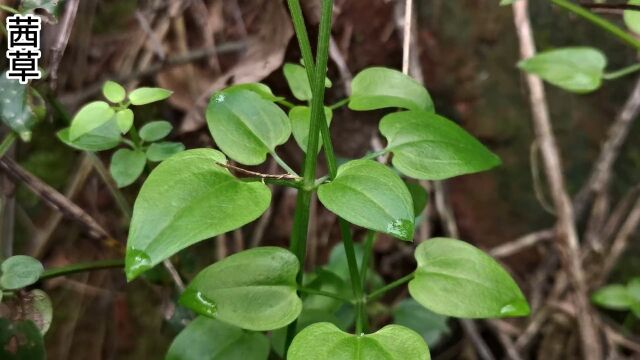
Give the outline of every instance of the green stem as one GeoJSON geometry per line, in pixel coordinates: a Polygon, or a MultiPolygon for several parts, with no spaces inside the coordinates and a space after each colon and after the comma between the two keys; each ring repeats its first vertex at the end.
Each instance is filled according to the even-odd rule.
{"type": "Polygon", "coordinates": [[[365,155],[365,156],[360,159],[364,160],[373,160],[388,153],[389,151],[390,150],[385,149],[378,151],[369,153],[365,155]]]}
{"type": "Polygon", "coordinates": [[[600,16],[595,14],[590,11],[567,0],[551,0],[554,4],[571,12],[583,18],[610,33],[629,45],[640,51],[640,40],[639,40],[613,23],[600,16]]]}
{"type": "Polygon", "coordinates": [[[413,279],[415,274],[411,273],[389,284],[385,285],[385,286],[374,291],[366,297],[369,300],[374,300],[381,296],[385,293],[391,290],[408,282],[413,279]]]}
{"type": "Polygon", "coordinates": [[[291,109],[297,106],[296,105],[284,99],[280,99],[275,102],[286,107],[290,109],[291,109]]]}
{"type": "Polygon", "coordinates": [[[11,147],[14,143],[17,137],[16,138],[16,133],[12,131],[10,131],[5,137],[0,144],[0,158],[2,158],[11,147]]]}
{"type": "Polygon", "coordinates": [[[58,268],[50,269],[44,271],[40,277],[40,280],[50,279],[51,278],[69,275],[81,272],[85,272],[89,271],[109,269],[116,268],[120,268],[124,267],[124,259],[110,259],[108,260],[102,260],[93,262],[79,263],[73,264],[66,266],[58,268]]]}
{"type": "Polygon", "coordinates": [[[332,110],[335,110],[347,104],[350,100],[350,98],[348,97],[346,98],[341,100],[334,104],[328,107],[332,110]]]}
{"type": "Polygon", "coordinates": [[[361,281],[363,285],[366,284],[367,273],[369,268],[370,259],[372,255],[373,248],[377,235],[376,231],[369,230],[366,237],[365,242],[363,253],[363,259],[360,272],[361,276],[361,281]]]}
{"type": "Polygon", "coordinates": [[[18,14],[19,12],[15,9],[11,7],[5,5],[1,5],[0,3],[0,10],[1,10],[14,14],[18,14]]]}
{"type": "Polygon", "coordinates": [[[298,177],[300,176],[283,160],[283,159],[279,157],[275,151],[271,151],[270,154],[274,159],[278,165],[279,165],[286,171],[291,175],[298,177]]]}
{"type": "Polygon", "coordinates": [[[298,287],[298,291],[304,293],[306,293],[312,295],[318,295],[328,297],[342,301],[346,303],[353,303],[353,300],[342,296],[341,295],[316,289],[302,287],[298,287]]]}
{"type": "Polygon", "coordinates": [[[635,72],[640,71],[640,63],[632,65],[626,67],[609,73],[605,73],[602,77],[607,80],[612,80],[620,78],[635,72]]]}

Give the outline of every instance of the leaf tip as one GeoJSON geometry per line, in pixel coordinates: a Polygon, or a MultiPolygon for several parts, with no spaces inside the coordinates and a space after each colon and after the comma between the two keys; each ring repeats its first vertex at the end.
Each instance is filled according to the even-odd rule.
{"type": "Polygon", "coordinates": [[[125,273],[127,278],[127,282],[130,282],[146,271],[153,267],[151,259],[148,254],[143,251],[136,249],[132,248],[128,248],[127,253],[125,259],[125,273]]]}
{"type": "Polygon", "coordinates": [[[528,316],[530,313],[530,308],[528,302],[523,298],[514,301],[504,306],[500,310],[500,315],[504,317],[513,317],[528,316]]]}
{"type": "Polygon", "coordinates": [[[199,314],[213,318],[214,318],[217,312],[217,307],[214,301],[208,298],[201,292],[192,288],[187,288],[184,292],[179,299],[179,303],[192,310],[199,314]]]}

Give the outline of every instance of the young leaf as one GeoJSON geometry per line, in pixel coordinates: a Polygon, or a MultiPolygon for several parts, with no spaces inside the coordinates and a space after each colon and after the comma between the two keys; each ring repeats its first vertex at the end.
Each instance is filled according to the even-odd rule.
{"type": "Polygon", "coordinates": [[[140,138],[145,141],[149,142],[153,142],[162,139],[168,135],[171,131],[173,127],[168,121],[153,121],[146,124],[140,129],[139,134],[140,138]]]}
{"type": "Polygon", "coordinates": [[[126,134],[131,128],[133,124],[134,120],[134,114],[132,110],[128,109],[124,109],[116,112],[116,121],[119,129],[122,134],[126,134]]]}
{"type": "Polygon", "coordinates": [[[29,138],[33,127],[37,121],[37,117],[32,107],[29,102],[28,86],[19,83],[19,81],[7,79],[5,71],[0,77],[0,118],[4,124],[24,138],[29,138]]]}
{"type": "MultiPolygon", "coordinates": [[[[308,137],[311,113],[309,107],[305,106],[296,106],[290,110],[289,115],[291,122],[292,132],[295,140],[302,150],[306,152],[308,145],[308,137]]],[[[325,113],[325,119],[329,125],[332,119],[333,113],[331,109],[327,107],[324,107],[325,113]]],[[[319,139],[319,143],[318,152],[320,152],[322,145],[322,139],[319,139]]]]}
{"type": "Polygon", "coordinates": [[[180,303],[202,315],[216,318],[240,328],[257,331],[273,330],[287,325],[297,318],[302,308],[302,302],[296,292],[297,288],[296,279],[299,263],[295,255],[283,248],[275,247],[261,247],[240,252],[230,256],[207,267],[196,276],[180,298],[180,303]]]}
{"type": "Polygon", "coordinates": [[[352,84],[352,93],[349,103],[349,108],[353,110],[362,111],[386,108],[402,108],[410,110],[421,110],[430,112],[434,112],[434,106],[430,96],[426,89],[415,80],[399,71],[387,68],[379,67],[374,67],[363,70],[354,77],[352,84]]]}
{"type": "MultiPolygon", "coordinates": [[[[291,90],[294,97],[299,100],[304,101],[310,100],[312,97],[312,93],[305,68],[301,65],[290,63],[286,63],[283,67],[283,72],[286,80],[291,90]]],[[[330,79],[325,79],[325,87],[330,88],[332,85],[330,79]]]]}
{"type": "Polygon", "coordinates": [[[64,143],[69,146],[80,150],[96,152],[94,151],[102,151],[111,149],[119,145],[121,140],[120,130],[116,121],[112,120],[80,136],[77,140],[71,141],[69,134],[69,128],[65,128],[57,133],[57,137],[64,143]]]}
{"type": "Polygon", "coordinates": [[[7,360],[35,360],[46,359],[46,355],[43,337],[38,328],[32,321],[27,320],[11,321],[10,319],[2,317],[0,320],[0,359],[7,360]]]}
{"type": "Polygon", "coordinates": [[[604,308],[615,310],[628,310],[633,303],[635,302],[633,297],[629,293],[626,286],[619,284],[612,284],[598,289],[592,296],[592,301],[596,304],[604,308]]]}
{"type": "Polygon", "coordinates": [[[91,132],[100,127],[111,120],[115,118],[115,111],[111,108],[109,104],[103,101],[96,101],[88,104],[81,108],[72,120],[69,132],[69,138],[72,142],[78,140],[81,136],[91,132]]]}
{"type": "Polygon", "coordinates": [[[335,179],[329,183],[321,185],[318,190],[319,199],[325,207],[339,216],[354,224],[391,235],[405,241],[412,241],[413,237],[415,219],[411,195],[400,177],[386,166],[371,160],[353,160],[341,166],[335,179]]]}
{"type": "Polygon", "coordinates": [[[146,157],[144,152],[137,150],[123,149],[119,149],[112,155],[110,166],[110,172],[118,187],[121,188],[128,186],[135,182],[142,173],[146,164],[146,157]]]}
{"type": "MultiPolygon", "coordinates": [[[[623,14],[625,25],[632,31],[637,34],[640,34],[640,11],[636,10],[625,10],[623,14]]],[[[640,6],[640,0],[629,0],[628,5],[636,5],[640,6]]]]}
{"type": "Polygon", "coordinates": [[[419,245],[415,252],[415,256],[418,264],[414,279],[409,284],[409,292],[416,301],[430,310],[439,314],[462,318],[495,318],[521,316],[527,316],[530,311],[527,301],[518,286],[507,272],[493,259],[482,251],[463,241],[445,238],[434,238],[419,245]]]}
{"type": "Polygon", "coordinates": [[[424,307],[411,298],[406,298],[399,303],[393,310],[394,323],[400,325],[404,326],[419,333],[424,339],[428,345],[432,348],[445,336],[451,332],[447,323],[448,317],[434,313],[424,307]]]}
{"type": "Polygon", "coordinates": [[[362,335],[352,335],[342,331],[334,325],[329,323],[316,323],[301,331],[294,339],[287,354],[287,360],[324,360],[328,359],[343,360],[359,360],[363,359],[372,360],[430,360],[429,349],[420,335],[409,329],[398,325],[389,325],[372,334],[362,335]]]}
{"type": "Polygon", "coordinates": [[[18,255],[7,258],[0,267],[2,274],[0,277],[0,285],[3,289],[10,290],[20,289],[33,284],[38,280],[44,269],[41,263],[36,259],[32,257],[23,255],[18,255]]]}
{"type": "Polygon", "coordinates": [[[102,88],[102,92],[106,99],[113,103],[119,103],[125,100],[126,96],[126,90],[119,84],[115,82],[111,81],[106,81],[102,88]]]}
{"type": "Polygon", "coordinates": [[[394,167],[407,176],[418,179],[431,180],[439,180],[487,170],[500,164],[500,159],[466,131],[448,119],[432,113],[421,111],[405,111],[390,114],[384,117],[380,123],[380,131],[388,140],[387,150],[391,151],[394,155],[392,161],[394,167]]]}
{"type": "Polygon", "coordinates": [[[158,162],[163,161],[172,156],[180,152],[184,151],[185,147],[182,143],[176,142],[159,142],[157,143],[152,143],[149,147],[146,152],[146,156],[148,160],[154,162],[158,162]]]}
{"type": "Polygon", "coordinates": [[[282,98],[275,96],[272,91],[267,85],[260,83],[245,83],[243,84],[238,84],[227,87],[224,91],[229,92],[239,90],[246,90],[251,91],[261,96],[263,99],[274,102],[282,99],[282,98]]]}
{"type": "Polygon", "coordinates": [[[273,152],[277,146],[284,143],[291,134],[291,126],[288,117],[278,106],[271,102],[263,99],[260,95],[248,90],[235,90],[230,92],[224,91],[216,94],[209,103],[206,114],[209,129],[218,147],[233,160],[245,165],[257,165],[265,161],[267,153],[273,152]]]}
{"type": "Polygon", "coordinates": [[[160,88],[156,88],[142,87],[144,88],[139,88],[133,91],[129,94],[129,99],[132,105],[143,105],[164,100],[170,97],[173,92],[172,91],[160,88]]]}
{"type": "Polygon", "coordinates": [[[227,162],[223,154],[211,149],[195,149],[182,152],[160,163],[152,172],[143,185],[136,200],[128,238],[125,262],[125,269],[128,279],[132,280],[145,271],[181,250],[195,243],[238,228],[258,218],[270,206],[271,194],[266,184],[258,182],[251,183],[238,180],[227,170],[215,164],[227,162]]]}
{"type": "Polygon", "coordinates": [[[173,341],[164,360],[267,360],[269,353],[269,339],[261,333],[246,331],[220,321],[201,316],[191,322],[173,341]]]}
{"type": "Polygon", "coordinates": [[[582,94],[597,90],[601,85],[602,79],[607,62],[605,55],[597,49],[586,47],[570,47],[542,52],[531,58],[521,61],[518,65],[519,68],[529,73],[537,75],[552,84],[569,91],[582,94]]]}

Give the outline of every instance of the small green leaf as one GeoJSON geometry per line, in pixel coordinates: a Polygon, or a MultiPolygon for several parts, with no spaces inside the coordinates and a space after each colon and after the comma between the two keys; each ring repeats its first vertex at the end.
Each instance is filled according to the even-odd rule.
{"type": "MultiPolygon", "coordinates": [[[[311,113],[309,107],[305,106],[296,106],[290,110],[289,115],[291,122],[292,132],[295,140],[302,150],[306,152],[308,144],[308,137],[311,113]]],[[[325,115],[325,119],[328,125],[330,125],[333,115],[331,108],[324,107],[325,115]]],[[[318,152],[320,152],[322,145],[322,140],[320,137],[319,141],[318,152]]]]}
{"type": "Polygon", "coordinates": [[[0,120],[11,129],[23,137],[30,137],[31,131],[37,122],[38,118],[33,108],[30,103],[30,98],[28,94],[28,85],[24,84],[20,84],[18,80],[11,80],[6,78],[6,71],[0,77],[0,120]]]}
{"type": "MultiPolygon", "coordinates": [[[[637,34],[640,34],[640,11],[634,10],[625,10],[623,14],[625,25],[632,31],[637,34]]],[[[640,0],[629,0],[628,5],[636,5],[640,6],[640,0]]]]}
{"type": "Polygon", "coordinates": [[[269,353],[269,339],[261,333],[246,331],[220,321],[200,316],[191,322],[173,341],[164,360],[267,360],[269,353]]]}
{"type": "Polygon", "coordinates": [[[258,182],[251,183],[238,180],[226,169],[215,163],[227,163],[223,153],[210,149],[195,149],[182,152],[160,163],[152,172],[143,185],[136,200],[128,238],[125,265],[126,277],[131,280],[170,256],[195,243],[238,228],[258,218],[270,206],[271,194],[266,184],[258,182]]]}
{"type": "MultiPolygon", "coordinates": [[[[291,90],[294,97],[299,100],[304,101],[310,100],[313,97],[306,70],[303,66],[291,63],[286,63],[283,67],[283,72],[286,80],[291,90]]],[[[330,88],[332,85],[329,79],[325,78],[325,87],[330,88]]]]}
{"type": "Polygon", "coordinates": [[[134,120],[134,114],[132,110],[128,109],[124,109],[116,112],[116,121],[119,128],[122,134],[126,134],[131,128],[133,124],[134,120]]]}
{"type": "Polygon", "coordinates": [[[69,146],[79,150],[90,151],[102,151],[111,149],[119,145],[121,140],[120,130],[115,119],[114,119],[87,133],[81,136],[77,139],[73,141],[70,140],[69,132],[69,128],[65,128],[57,133],[57,137],[64,143],[69,146]]]}
{"type": "Polygon", "coordinates": [[[624,285],[618,284],[611,284],[613,285],[608,285],[597,290],[592,296],[592,301],[596,304],[604,308],[615,310],[628,310],[635,301],[624,285]]]}
{"type": "Polygon", "coordinates": [[[202,315],[217,318],[225,322],[248,330],[261,331],[273,330],[287,325],[297,318],[302,308],[302,302],[297,295],[296,275],[300,264],[295,255],[285,249],[277,247],[261,247],[240,252],[230,256],[207,267],[196,276],[180,298],[180,303],[202,315]]]}
{"type": "Polygon", "coordinates": [[[33,284],[37,282],[44,269],[41,263],[36,259],[32,257],[23,255],[18,255],[7,258],[0,267],[2,274],[0,278],[0,285],[3,289],[10,290],[20,289],[33,284]]]}
{"type": "Polygon", "coordinates": [[[413,202],[414,208],[414,213],[417,217],[423,212],[426,207],[428,203],[428,194],[426,190],[422,185],[415,183],[409,182],[405,182],[406,185],[411,194],[413,202]]]}
{"type": "Polygon", "coordinates": [[[111,108],[109,104],[103,101],[96,101],[88,104],[81,108],[72,120],[69,133],[71,141],[75,141],[83,135],[87,134],[100,127],[111,120],[115,118],[115,111],[111,108]]]}
{"type": "Polygon", "coordinates": [[[46,354],[43,337],[38,328],[32,321],[26,320],[21,320],[13,322],[9,319],[2,317],[0,320],[0,359],[7,360],[39,360],[46,359],[46,354]]]}
{"type": "Polygon", "coordinates": [[[632,279],[627,283],[627,290],[629,294],[634,300],[635,302],[639,302],[640,304],[640,277],[636,277],[632,279]]]}
{"type": "Polygon", "coordinates": [[[154,162],[158,162],[163,161],[172,156],[185,150],[185,146],[181,143],[177,142],[160,142],[158,143],[152,143],[146,151],[146,155],[148,160],[154,162]]]}
{"type": "Polygon", "coordinates": [[[412,241],[414,230],[414,215],[411,194],[400,177],[389,168],[379,163],[369,160],[353,160],[341,166],[335,179],[329,183],[321,185],[318,190],[319,199],[325,207],[339,216],[356,225],[388,234],[405,241],[412,241]]]}
{"type": "Polygon", "coordinates": [[[372,334],[355,336],[342,331],[334,325],[329,323],[316,323],[304,329],[295,337],[287,354],[287,360],[364,360],[426,360],[430,359],[429,349],[420,335],[409,329],[398,325],[389,325],[372,334]]]}
{"type": "Polygon", "coordinates": [[[409,292],[415,300],[430,310],[439,314],[462,318],[496,318],[520,316],[525,316],[531,313],[527,302],[518,286],[507,272],[493,259],[482,251],[463,241],[445,238],[435,238],[426,241],[419,245],[415,252],[415,256],[418,264],[414,279],[409,284],[409,292]]]}
{"type": "Polygon", "coordinates": [[[246,90],[251,91],[261,96],[263,99],[274,102],[282,99],[282,98],[275,96],[272,91],[267,85],[260,83],[245,83],[243,84],[238,84],[228,87],[223,91],[228,92],[239,90],[246,90]]]}
{"type": "Polygon", "coordinates": [[[278,106],[271,102],[263,99],[260,95],[248,90],[236,90],[229,92],[225,91],[217,93],[212,99],[208,106],[206,114],[209,129],[218,147],[233,160],[245,165],[258,165],[265,161],[267,153],[273,152],[278,145],[285,143],[291,134],[291,126],[288,117],[278,106]]]}
{"type": "Polygon", "coordinates": [[[172,91],[160,88],[156,88],[142,87],[144,88],[139,88],[133,91],[129,94],[129,99],[132,105],[143,105],[164,100],[168,98],[172,95],[172,91]]]}
{"type": "Polygon", "coordinates": [[[135,182],[140,176],[144,170],[146,163],[146,156],[144,152],[136,150],[124,149],[119,149],[112,155],[110,166],[110,172],[118,187],[121,188],[128,186],[135,182]]]}
{"type": "Polygon", "coordinates": [[[115,82],[111,81],[106,81],[102,88],[102,92],[106,99],[113,103],[119,103],[125,100],[126,96],[126,90],[119,84],[115,82]]]}
{"type": "Polygon", "coordinates": [[[59,0],[23,0],[21,4],[21,9],[23,13],[32,12],[37,9],[41,9],[45,11],[52,16],[57,20],[59,13],[60,7],[63,2],[59,0]]]}
{"type": "Polygon", "coordinates": [[[504,6],[511,5],[516,1],[518,0],[501,0],[500,2],[500,6],[504,6]]]}
{"type": "Polygon", "coordinates": [[[388,140],[387,150],[391,151],[394,155],[392,161],[394,167],[407,176],[418,179],[429,180],[439,180],[487,170],[501,164],[500,159],[466,131],[448,119],[432,113],[421,111],[405,111],[390,114],[384,117],[380,123],[380,131],[388,140]]]}
{"type": "Polygon", "coordinates": [[[353,110],[362,111],[386,108],[402,108],[410,110],[420,110],[434,112],[434,106],[430,96],[426,89],[415,80],[399,71],[387,68],[379,67],[374,67],[363,70],[354,77],[352,84],[352,93],[349,103],[349,108],[353,110]]]}
{"type": "Polygon", "coordinates": [[[451,331],[447,323],[448,317],[434,313],[424,307],[411,298],[408,298],[401,301],[393,310],[394,323],[400,325],[404,326],[421,334],[428,345],[432,348],[437,345],[442,338],[450,333],[451,331]]]}
{"type": "MultiPolygon", "coordinates": [[[[341,295],[349,299],[352,295],[352,291],[350,287],[342,278],[333,272],[323,269],[315,269],[317,270],[313,273],[305,275],[304,287],[312,289],[321,290],[327,292],[341,295]]],[[[337,311],[343,303],[341,300],[336,299],[320,295],[305,295],[303,302],[305,309],[312,309],[321,310],[326,312],[333,313],[337,311]]]]}
{"type": "Polygon", "coordinates": [[[597,49],[586,47],[570,47],[542,52],[531,58],[521,61],[518,65],[519,68],[529,73],[537,75],[552,84],[569,91],[582,94],[597,90],[601,85],[602,79],[607,62],[605,55],[597,49]]]}
{"type": "Polygon", "coordinates": [[[168,135],[171,131],[173,127],[168,121],[154,121],[144,125],[139,131],[139,135],[142,140],[149,142],[153,142],[162,139],[168,135]]]}

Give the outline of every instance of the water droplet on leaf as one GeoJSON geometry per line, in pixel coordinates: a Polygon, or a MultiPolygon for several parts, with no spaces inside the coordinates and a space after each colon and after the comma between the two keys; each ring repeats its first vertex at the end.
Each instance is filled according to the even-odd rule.
{"type": "Polygon", "coordinates": [[[127,276],[127,280],[130,281],[152,267],[151,259],[148,254],[143,251],[131,248],[127,252],[125,260],[125,271],[127,276]]]}
{"type": "Polygon", "coordinates": [[[178,302],[186,307],[202,315],[214,318],[217,311],[217,305],[212,300],[208,298],[201,292],[191,288],[187,288],[180,298],[178,302]]]}

